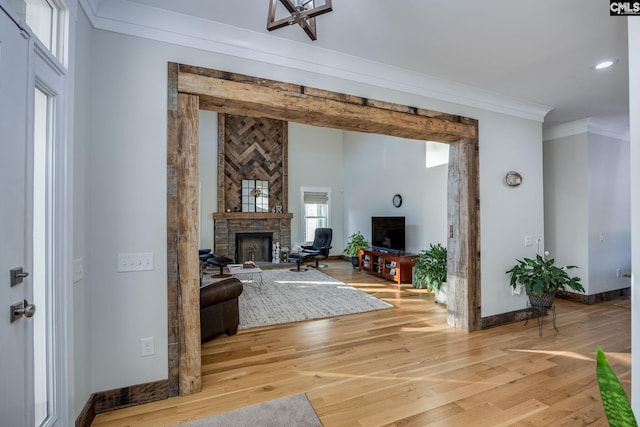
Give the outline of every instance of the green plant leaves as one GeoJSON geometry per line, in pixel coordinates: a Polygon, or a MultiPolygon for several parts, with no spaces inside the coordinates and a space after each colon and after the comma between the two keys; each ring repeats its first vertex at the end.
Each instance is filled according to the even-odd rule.
{"type": "Polygon", "coordinates": [[[533,293],[540,296],[544,293],[553,293],[568,289],[585,292],[580,282],[580,277],[569,277],[568,272],[569,269],[578,268],[574,266],[559,267],[555,265],[555,260],[551,259],[545,260],[541,255],[536,255],[536,259],[524,258],[521,260],[516,259],[517,264],[505,273],[510,275],[510,286],[515,289],[519,283],[524,286],[527,293],[533,293]]]}
{"type": "Polygon", "coordinates": [[[346,255],[353,256],[357,256],[359,248],[365,248],[369,246],[368,242],[364,236],[363,236],[359,230],[349,236],[347,244],[345,250],[342,252],[346,255]]]}
{"type": "Polygon", "coordinates": [[[431,244],[428,250],[421,251],[415,265],[414,274],[413,279],[416,287],[420,288],[424,287],[432,291],[439,290],[444,282],[447,280],[447,250],[441,243],[431,244]]]}
{"type": "Polygon", "coordinates": [[[637,422],[626,394],[613,370],[612,370],[602,349],[598,347],[597,352],[597,359],[596,372],[601,396],[606,415],[608,419],[610,426],[614,427],[631,426],[637,426],[637,422]]]}

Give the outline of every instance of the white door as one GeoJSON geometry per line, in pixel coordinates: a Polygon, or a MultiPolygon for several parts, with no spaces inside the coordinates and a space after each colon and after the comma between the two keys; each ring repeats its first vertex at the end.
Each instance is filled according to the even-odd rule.
{"type": "Polygon", "coordinates": [[[27,224],[27,201],[31,196],[27,191],[26,181],[28,168],[27,155],[27,126],[29,90],[28,55],[30,42],[0,8],[0,306],[0,375],[1,379],[0,394],[0,424],[8,426],[33,426],[33,375],[30,362],[32,358],[32,319],[23,316],[10,323],[10,306],[31,297],[31,277],[25,277],[22,283],[10,286],[10,270],[26,266],[28,258],[26,242],[31,240],[30,228],[27,224]]]}

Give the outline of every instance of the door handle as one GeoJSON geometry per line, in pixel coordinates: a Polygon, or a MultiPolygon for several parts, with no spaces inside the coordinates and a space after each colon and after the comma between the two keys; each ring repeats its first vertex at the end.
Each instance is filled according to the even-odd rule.
{"type": "Polygon", "coordinates": [[[23,316],[30,318],[34,316],[37,307],[33,304],[29,304],[26,299],[21,302],[14,304],[10,306],[11,316],[10,318],[12,323],[18,319],[23,316]]]}

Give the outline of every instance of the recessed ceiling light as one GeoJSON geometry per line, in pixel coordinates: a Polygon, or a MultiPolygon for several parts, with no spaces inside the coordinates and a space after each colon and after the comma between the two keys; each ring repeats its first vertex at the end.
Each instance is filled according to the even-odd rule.
{"type": "Polygon", "coordinates": [[[597,64],[592,68],[595,70],[600,70],[608,68],[614,65],[619,61],[616,60],[606,60],[597,64]]]}

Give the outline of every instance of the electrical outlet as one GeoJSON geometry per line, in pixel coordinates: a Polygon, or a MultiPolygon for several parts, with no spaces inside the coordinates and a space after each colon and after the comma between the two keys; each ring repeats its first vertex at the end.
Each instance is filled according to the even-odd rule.
{"type": "Polygon", "coordinates": [[[523,289],[523,285],[519,284],[517,284],[515,289],[512,288],[512,295],[519,295],[522,293],[523,289]]]}
{"type": "Polygon", "coordinates": [[[533,245],[533,240],[532,236],[524,236],[524,243],[525,247],[529,247],[533,245]]]}
{"type": "Polygon", "coordinates": [[[142,357],[151,356],[155,354],[155,350],[154,339],[153,337],[147,337],[145,338],[141,338],[140,342],[141,344],[141,355],[142,357]]]}
{"type": "Polygon", "coordinates": [[[622,269],[618,268],[617,270],[616,268],[616,277],[618,278],[622,277],[623,273],[622,274],[622,269]]]}

